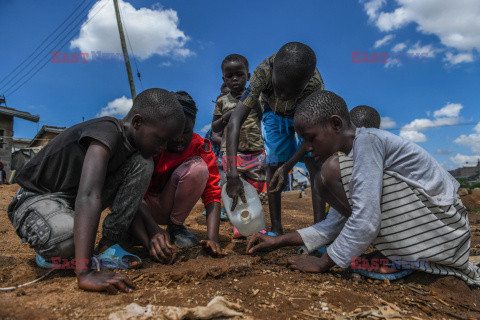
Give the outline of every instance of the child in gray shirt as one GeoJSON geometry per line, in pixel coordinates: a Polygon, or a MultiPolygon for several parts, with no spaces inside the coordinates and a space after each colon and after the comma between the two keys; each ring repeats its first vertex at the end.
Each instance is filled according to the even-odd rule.
{"type": "Polygon", "coordinates": [[[457,276],[471,285],[480,285],[480,269],[469,262],[470,230],[466,210],[457,194],[459,184],[437,161],[418,145],[385,131],[373,128],[356,128],[351,122],[345,102],[340,96],[328,91],[317,91],[307,98],[296,111],[294,121],[296,130],[316,156],[335,154],[326,160],[315,181],[321,194],[332,207],[327,219],[313,226],[279,237],[257,235],[250,240],[247,249],[248,253],[290,245],[304,245],[309,252],[331,242],[326,253],[320,258],[311,256],[290,258],[288,263],[292,268],[310,272],[324,272],[336,265],[347,269],[371,244],[389,259],[396,261],[402,260],[410,262],[409,268],[436,274],[457,276]]]}

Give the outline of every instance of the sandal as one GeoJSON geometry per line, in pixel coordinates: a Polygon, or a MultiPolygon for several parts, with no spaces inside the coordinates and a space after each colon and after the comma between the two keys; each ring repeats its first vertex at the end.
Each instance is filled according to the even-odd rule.
{"type": "Polygon", "coordinates": [[[137,268],[141,265],[142,261],[139,257],[124,250],[119,244],[115,244],[110,247],[100,254],[95,256],[96,259],[92,259],[92,269],[120,269],[137,268]],[[139,266],[129,267],[128,261],[125,256],[130,256],[136,258],[134,259],[140,262],[139,266]]]}
{"type": "MultiPolygon", "coordinates": [[[[326,251],[327,247],[326,244],[318,249],[311,252],[310,255],[318,257],[324,256],[323,255],[326,251]]],[[[298,249],[297,254],[301,255],[308,254],[306,248],[303,246],[298,249]]]]}
{"type": "Polygon", "coordinates": [[[36,253],[35,257],[35,261],[38,267],[45,269],[51,269],[53,268],[53,264],[50,262],[45,260],[42,256],[37,253],[36,253]]]}
{"type": "Polygon", "coordinates": [[[361,255],[359,261],[353,262],[350,267],[351,271],[371,279],[382,280],[386,279],[391,280],[397,280],[409,275],[415,271],[412,269],[397,269],[394,265],[391,260],[387,258],[378,251],[375,251],[370,253],[361,255]],[[383,268],[384,272],[377,272],[382,270],[383,268]]]}
{"type": "Polygon", "coordinates": [[[381,280],[387,279],[391,281],[400,279],[404,277],[413,273],[415,271],[410,269],[400,270],[397,272],[383,274],[385,273],[379,273],[362,269],[352,269],[352,273],[353,272],[372,279],[381,280]]]}

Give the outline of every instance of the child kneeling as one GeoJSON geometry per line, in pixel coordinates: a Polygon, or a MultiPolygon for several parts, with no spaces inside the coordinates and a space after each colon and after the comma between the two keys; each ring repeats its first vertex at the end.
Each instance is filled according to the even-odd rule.
{"type": "Polygon", "coordinates": [[[155,166],[152,179],[143,203],[142,207],[158,224],[167,226],[167,231],[157,230],[161,235],[156,246],[149,251],[153,257],[166,259],[173,254],[171,242],[181,249],[193,247],[200,243],[211,253],[215,255],[225,255],[219,244],[219,223],[221,204],[221,190],[218,184],[220,177],[215,155],[212,150],[210,141],[193,132],[197,111],[196,104],[190,95],[182,90],[174,94],[183,107],[186,118],[183,134],[178,138],[169,142],[166,149],[154,157],[155,166]],[[196,236],[189,232],[184,225],[186,219],[197,202],[201,197],[205,206],[207,218],[207,240],[199,241],[196,236]]]}
{"type": "Polygon", "coordinates": [[[17,233],[24,242],[28,242],[36,252],[36,264],[44,268],[55,268],[55,261],[76,257],[74,261],[87,262],[77,264],[76,271],[79,287],[86,290],[99,291],[107,290],[112,293],[132,291],[133,285],[125,275],[104,271],[93,271],[91,262],[96,261],[96,268],[123,268],[137,266],[142,262],[139,258],[125,251],[119,244],[125,242],[128,233],[138,236],[133,227],[143,196],[147,190],[153,169],[152,156],[165,148],[168,141],[182,132],[185,119],[181,106],[172,94],[162,89],[149,89],[139,94],[134,100],[131,110],[123,120],[107,117],[98,118],[75,125],[56,137],[25,165],[16,179],[20,187],[8,208],[8,215],[17,233]],[[98,246],[98,255],[94,257],[94,245],[101,212],[111,206],[111,212],[103,221],[102,238],[98,246]]]}
{"type": "Polygon", "coordinates": [[[331,206],[330,214],[325,220],[313,226],[276,238],[258,234],[251,239],[247,248],[249,254],[258,250],[277,248],[282,246],[304,244],[309,252],[326,244],[332,243],[322,257],[293,258],[288,261],[292,268],[310,272],[324,272],[336,265],[347,269],[371,244],[389,259],[395,261],[422,262],[409,264],[410,268],[434,274],[457,276],[470,285],[480,285],[480,268],[469,262],[470,230],[466,209],[457,195],[459,184],[434,158],[418,145],[388,132],[373,128],[357,128],[351,123],[346,104],[342,98],[330,91],[317,91],[307,98],[296,111],[294,122],[297,133],[302,137],[314,154],[321,156],[332,154],[324,164],[320,173],[314,178],[322,195],[331,206]]]}

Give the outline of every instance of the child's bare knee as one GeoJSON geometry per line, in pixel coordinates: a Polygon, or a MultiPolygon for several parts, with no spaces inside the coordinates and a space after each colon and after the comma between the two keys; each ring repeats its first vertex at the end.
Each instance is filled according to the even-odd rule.
{"type": "Polygon", "coordinates": [[[330,186],[331,185],[335,182],[341,177],[340,170],[338,155],[337,156],[336,154],[331,156],[326,160],[322,166],[321,173],[320,171],[321,177],[322,185],[326,187],[330,186]]]}
{"type": "Polygon", "coordinates": [[[194,157],[184,162],[181,166],[182,167],[179,171],[180,176],[184,179],[188,177],[187,179],[193,183],[202,183],[207,181],[209,176],[208,166],[202,158],[198,157],[194,157]]]}

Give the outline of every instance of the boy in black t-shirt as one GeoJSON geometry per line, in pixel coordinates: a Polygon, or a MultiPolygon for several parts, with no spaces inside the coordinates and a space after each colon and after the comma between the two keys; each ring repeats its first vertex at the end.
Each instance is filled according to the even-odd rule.
{"type": "Polygon", "coordinates": [[[153,169],[152,156],[166,148],[167,142],[182,133],[185,120],[183,109],[172,93],[162,89],[148,89],[137,96],[129,113],[123,120],[107,117],[98,118],[73,126],[59,135],[45,147],[22,169],[16,180],[21,187],[8,208],[8,215],[19,236],[35,249],[37,265],[46,268],[59,267],[57,262],[74,257],[70,266],[75,269],[79,287],[86,290],[117,292],[132,292],[133,285],[125,275],[104,271],[92,271],[92,263],[98,268],[138,267],[142,260],[122,249],[119,244],[125,240],[126,234],[138,235],[138,226],[149,225],[149,239],[142,239],[145,246],[156,248],[156,236],[163,231],[153,222],[148,220],[138,209],[149,184],[153,169]],[[94,257],[94,246],[101,210],[111,206],[111,213],[103,220],[102,239],[98,246],[98,255],[94,257]],[[102,260],[105,255],[112,258],[102,260]]]}

